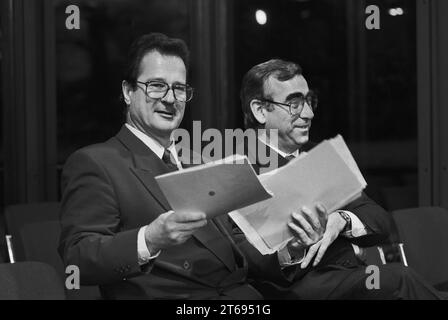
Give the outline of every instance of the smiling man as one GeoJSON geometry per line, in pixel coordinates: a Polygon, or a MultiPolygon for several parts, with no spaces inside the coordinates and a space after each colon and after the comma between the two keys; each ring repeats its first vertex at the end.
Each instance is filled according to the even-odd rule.
{"type": "Polygon", "coordinates": [[[309,132],[314,115],[313,111],[316,99],[314,93],[308,89],[308,85],[305,79],[302,75],[296,75],[287,81],[282,81],[274,76],[270,76],[266,81],[264,85],[265,97],[253,100],[250,106],[254,116],[259,123],[264,123],[264,127],[268,135],[266,138],[269,139],[269,134],[272,129],[278,129],[278,148],[288,153],[293,153],[297,152],[299,148],[307,143],[309,139],[309,132]],[[303,101],[309,102],[303,105],[303,101]],[[270,112],[265,112],[266,108],[270,112]]]}
{"type": "MultiPolygon", "coordinates": [[[[366,271],[366,265],[355,255],[353,243],[363,246],[371,246],[379,244],[387,240],[391,227],[392,220],[388,213],[364,194],[361,197],[340,210],[329,213],[326,229],[321,240],[310,246],[299,241],[293,241],[289,244],[296,248],[307,247],[307,254],[300,261],[302,270],[297,272],[295,284],[289,288],[288,298],[303,299],[436,299],[443,298],[438,292],[418,277],[411,269],[395,263],[379,266],[380,274],[380,285],[378,290],[369,290],[365,282],[369,275],[366,271]]],[[[311,91],[299,65],[295,63],[278,59],[273,59],[252,67],[243,78],[241,93],[242,108],[244,113],[246,128],[264,128],[267,132],[258,137],[277,157],[279,166],[285,165],[292,159],[309,150],[315,145],[308,140],[312,121],[317,110],[318,99],[315,93],[311,91]],[[273,144],[270,138],[272,129],[277,129],[278,141],[273,144]]],[[[272,168],[266,163],[262,163],[257,157],[257,146],[246,146],[246,153],[251,153],[256,160],[254,167],[257,172],[264,168],[272,168]]],[[[263,283],[264,288],[267,282],[261,276],[258,283],[263,283]]],[[[305,185],[307,181],[296,181],[305,185]]],[[[304,230],[310,230],[305,224],[304,230]]]]}
{"type": "Polygon", "coordinates": [[[162,54],[158,51],[150,51],[143,58],[139,69],[133,69],[127,80],[123,81],[122,86],[125,103],[129,106],[127,114],[127,125],[149,135],[154,139],[162,146],[169,146],[171,142],[171,132],[179,126],[184,114],[185,104],[192,96],[192,88],[185,83],[186,79],[186,66],[184,60],[178,56],[162,54]],[[135,70],[140,72],[136,80],[133,80],[135,70]]]}

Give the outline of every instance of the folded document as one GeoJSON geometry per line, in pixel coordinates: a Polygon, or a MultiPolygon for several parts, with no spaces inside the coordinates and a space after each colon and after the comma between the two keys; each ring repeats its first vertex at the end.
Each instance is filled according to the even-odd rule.
{"type": "Polygon", "coordinates": [[[245,156],[234,155],[221,160],[162,175],[155,178],[172,208],[176,212],[202,212],[206,213],[208,218],[212,218],[218,215],[227,213],[232,211],[272,197],[272,195],[263,187],[248,160],[245,156]]]}

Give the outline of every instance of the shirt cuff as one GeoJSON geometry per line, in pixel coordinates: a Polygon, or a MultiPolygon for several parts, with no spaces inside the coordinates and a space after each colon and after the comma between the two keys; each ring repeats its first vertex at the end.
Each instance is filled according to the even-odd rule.
{"type": "Polygon", "coordinates": [[[145,235],[145,233],[147,226],[143,226],[145,227],[141,227],[138,233],[137,240],[138,263],[141,266],[146,264],[152,260],[158,257],[161,251],[159,250],[156,254],[152,255],[151,254],[146,244],[145,235]]]}
{"type": "Polygon", "coordinates": [[[352,229],[347,232],[343,233],[342,235],[349,238],[354,238],[363,236],[367,234],[368,233],[366,227],[356,215],[349,211],[344,210],[340,210],[342,211],[349,215],[350,219],[351,219],[352,229]]]}
{"type": "Polygon", "coordinates": [[[277,253],[277,254],[280,266],[283,268],[294,265],[299,264],[302,262],[306,255],[307,250],[305,248],[303,251],[303,255],[301,258],[297,258],[293,259],[290,254],[286,244],[282,249],[280,249],[277,253]]]}

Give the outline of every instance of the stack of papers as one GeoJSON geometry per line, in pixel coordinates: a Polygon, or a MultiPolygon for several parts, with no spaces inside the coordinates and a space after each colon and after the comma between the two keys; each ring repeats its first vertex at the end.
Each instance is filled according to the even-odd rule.
{"type": "Polygon", "coordinates": [[[266,189],[273,193],[273,197],[229,213],[233,220],[245,234],[249,242],[263,254],[271,254],[279,250],[293,237],[287,225],[291,218],[291,212],[300,212],[301,206],[306,206],[312,210],[316,210],[315,203],[322,203],[329,213],[342,207],[359,197],[367,184],[362,175],[342,137],[339,135],[333,139],[324,141],[306,154],[295,159],[283,167],[270,172],[259,177],[266,189]]]}

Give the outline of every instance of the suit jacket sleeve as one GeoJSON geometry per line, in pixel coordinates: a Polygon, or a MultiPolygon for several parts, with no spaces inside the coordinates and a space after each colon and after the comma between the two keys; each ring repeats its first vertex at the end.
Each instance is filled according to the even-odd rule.
{"type": "Polygon", "coordinates": [[[277,254],[266,255],[264,256],[259,253],[257,249],[252,246],[243,235],[238,244],[240,248],[244,253],[249,265],[249,278],[257,280],[270,281],[279,285],[286,286],[290,285],[294,279],[297,271],[299,269],[299,265],[294,265],[283,268],[280,265],[277,254]]]}
{"type": "Polygon", "coordinates": [[[108,284],[141,274],[142,272],[138,264],[137,249],[137,239],[138,229],[132,230],[120,231],[120,214],[113,187],[105,169],[88,152],[81,150],[72,155],[68,160],[64,168],[62,179],[63,195],[60,214],[62,231],[60,240],[59,251],[66,265],[75,265],[79,267],[81,284],[93,284],[97,285],[108,284]]]}
{"type": "Polygon", "coordinates": [[[393,228],[393,221],[391,215],[364,193],[362,193],[361,197],[352,202],[342,209],[354,213],[364,224],[367,228],[369,233],[367,235],[350,239],[351,242],[361,246],[370,246],[388,242],[393,228]]]}
{"type": "Polygon", "coordinates": [[[285,268],[281,268],[277,254],[265,255],[260,254],[258,250],[250,244],[244,234],[233,222],[230,217],[225,216],[227,219],[222,218],[221,220],[231,235],[237,246],[244,256],[248,264],[248,277],[251,279],[271,281],[284,286],[290,285],[295,276],[298,266],[290,266],[285,268]]]}

